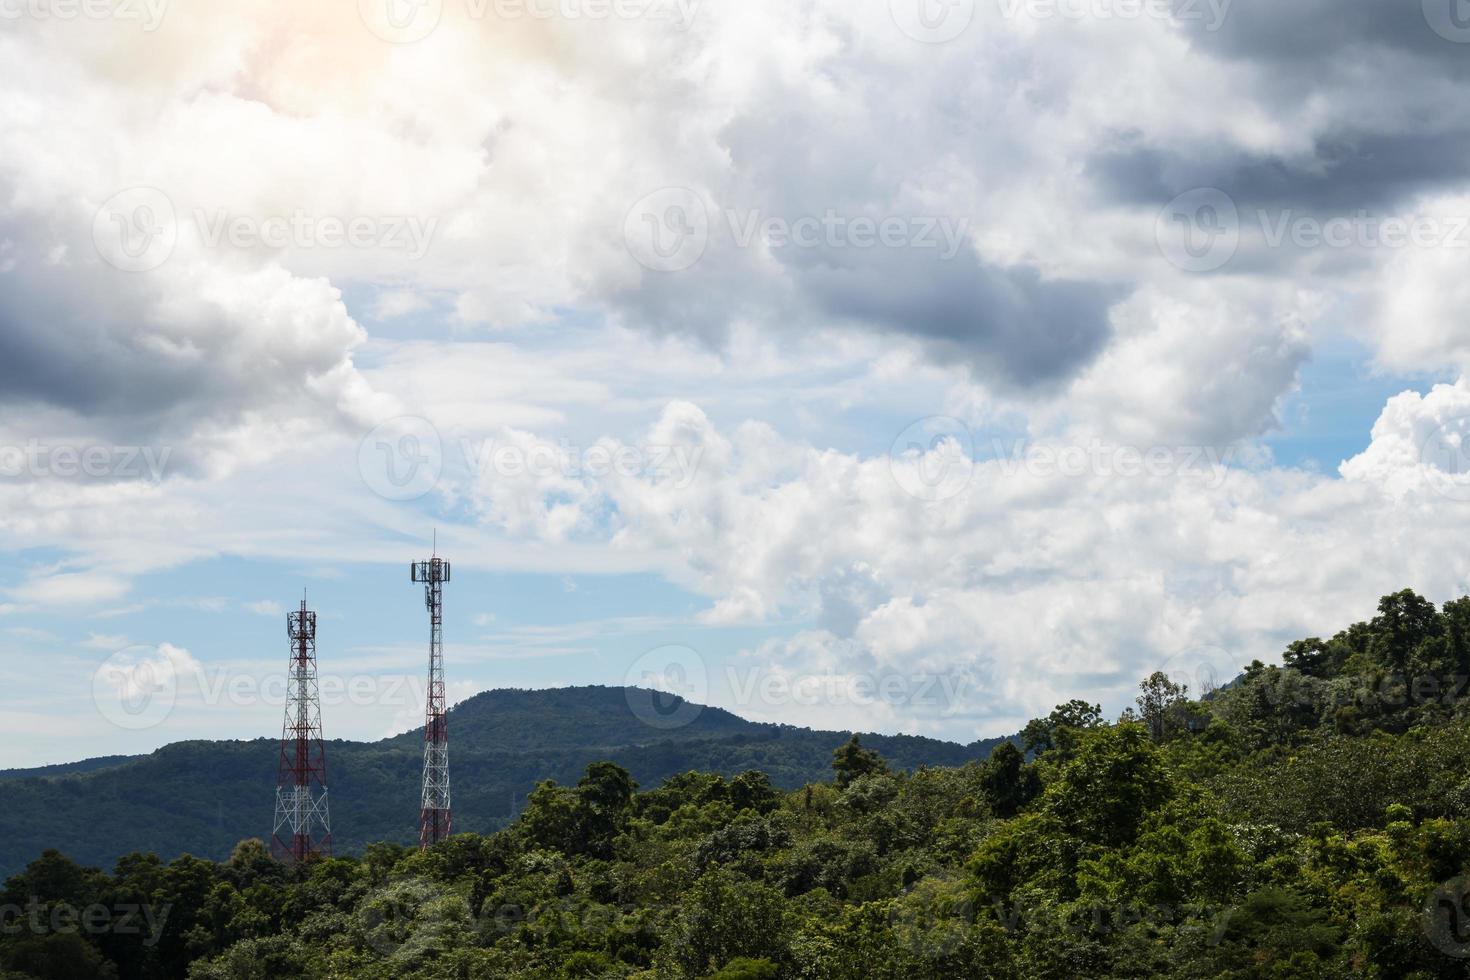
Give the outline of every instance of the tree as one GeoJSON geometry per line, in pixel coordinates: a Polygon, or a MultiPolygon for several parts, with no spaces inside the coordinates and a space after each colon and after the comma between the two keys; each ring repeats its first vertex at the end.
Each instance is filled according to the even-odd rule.
{"type": "Polygon", "coordinates": [[[1081,730],[1097,727],[1102,721],[1102,712],[1100,704],[1092,704],[1079,699],[1073,699],[1057,707],[1050,715],[1050,720],[1055,726],[1081,730]]]}
{"type": "Polygon", "coordinates": [[[1059,748],[1068,753],[1076,732],[1095,727],[1102,722],[1101,706],[1078,699],[1074,699],[1056,707],[1045,719],[1032,719],[1023,729],[1020,736],[1027,752],[1039,755],[1047,751],[1059,748]]]}
{"type": "Polygon", "coordinates": [[[701,806],[714,801],[726,801],[729,797],[729,788],[722,776],[717,773],[696,772],[690,771],[667,777],[659,788],[638,795],[635,801],[635,810],[639,816],[650,820],[656,824],[662,824],[679,808],[686,805],[701,806]]]}
{"type": "Polygon", "coordinates": [[[577,849],[580,835],[579,800],[573,790],[560,786],[553,780],[544,780],[529,794],[527,806],[520,816],[518,823],[531,843],[538,847],[572,853],[577,849]]]}
{"type": "Polygon", "coordinates": [[[1174,683],[1163,671],[1156,671],[1140,685],[1141,695],[1136,699],[1141,719],[1155,743],[1162,743],[1182,725],[1181,710],[1187,700],[1188,686],[1174,683]]]}
{"type": "Polygon", "coordinates": [[[260,880],[280,880],[283,870],[281,865],[274,860],[267,845],[257,837],[238,841],[228,861],[228,866],[242,887],[260,880]]]}
{"type": "Polygon", "coordinates": [[[1382,598],[1379,603],[1379,615],[1372,621],[1373,637],[1369,648],[1379,664],[1390,669],[1407,680],[1410,674],[1410,660],[1417,648],[1439,632],[1440,624],[1434,605],[1411,590],[1406,589],[1382,598]]]}
{"type": "MultiPolygon", "coordinates": [[[[1145,682],[1139,707],[1164,725],[1163,741],[1141,723],[1102,724],[1097,705],[1072,700],[1027,727],[1051,744],[1039,763],[1004,741],[981,763],[955,746],[960,766],[894,771],[853,737],[836,752],[803,739],[804,761],[768,741],[742,740],[735,777],[690,771],[640,793],[628,770],[607,761],[588,766],[575,786],[543,781],[518,821],[491,836],[464,832],[426,852],[391,844],[295,869],[270,860],[259,841],[243,843],[225,862],[128,854],[107,874],[50,851],[8,880],[0,900],[0,980],[306,980],[444,980],[483,977],[753,980],[786,976],[830,980],[995,980],[1071,976],[1324,980],[1345,976],[1433,978],[1462,975],[1470,856],[1470,731],[1463,703],[1401,700],[1403,683],[1382,676],[1394,643],[1407,648],[1410,668],[1451,664],[1470,633],[1470,599],[1447,603],[1434,628],[1404,627],[1417,603],[1405,598],[1373,622],[1289,646],[1286,668],[1251,662],[1240,681],[1197,704],[1159,674],[1145,682]],[[771,784],[793,785],[829,756],[844,788],[822,780],[787,798],[771,784]],[[1171,737],[1186,710],[1210,714],[1209,727],[1187,738],[1171,737]],[[128,925],[117,915],[130,907],[145,913],[128,925]]],[[[66,804],[89,775],[13,780],[66,804]]],[[[620,755],[644,772],[677,751],[671,742],[620,755]]],[[[579,773],[585,759],[560,768],[536,756],[525,769],[579,773]]]]}
{"type": "Polygon", "coordinates": [[[739,957],[764,958],[778,963],[787,959],[789,926],[784,899],[772,889],[731,872],[715,867],[700,877],[682,903],[685,909],[678,922],[672,946],[673,958],[688,976],[703,976],[739,957]]]}
{"type": "Polygon", "coordinates": [[[1231,914],[1220,933],[1219,944],[1212,957],[1220,968],[1234,970],[1230,975],[1310,976],[1334,974],[1322,969],[1323,961],[1341,946],[1342,930],[1300,895],[1280,888],[1268,887],[1249,895],[1231,914]],[[1279,967],[1268,975],[1257,972],[1272,965],[1279,967]]]}
{"type": "Polygon", "coordinates": [[[1452,661],[1454,671],[1462,675],[1470,674],[1470,598],[1459,598],[1445,603],[1440,612],[1446,641],[1446,647],[1452,661]]]}
{"type": "Polygon", "coordinates": [[[587,767],[586,773],[579,782],[577,788],[578,795],[597,812],[611,814],[620,814],[627,809],[637,788],[637,784],[626,770],[611,762],[602,761],[593,763],[587,767]]]}
{"type": "Polygon", "coordinates": [[[590,765],[576,788],[580,822],[578,846],[582,852],[599,857],[611,857],[613,841],[626,822],[637,785],[626,770],[610,762],[597,762],[590,765]]]}
{"type": "Polygon", "coordinates": [[[371,884],[380,886],[387,882],[389,873],[394,866],[408,854],[408,849],[400,844],[389,842],[376,842],[368,845],[364,850],[362,860],[371,884]]]}
{"type": "Polygon", "coordinates": [[[753,959],[745,957],[738,957],[730,962],[717,973],[711,975],[711,980],[776,980],[780,973],[776,964],[766,959],[753,959]]]}
{"type": "Polygon", "coordinates": [[[779,806],[782,794],[772,786],[769,776],[764,772],[757,770],[749,770],[735,777],[729,784],[729,801],[736,810],[752,810],[764,814],[769,813],[779,806]]]}
{"type": "Polygon", "coordinates": [[[1045,808],[1060,821],[1063,827],[1080,839],[1106,845],[1116,845],[1132,841],[1147,813],[1169,799],[1171,789],[1163,760],[1143,728],[1132,724],[1093,729],[1082,736],[1076,757],[1062,767],[1057,781],[1045,793],[1045,808]]]}
{"type": "Polygon", "coordinates": [[[76,933],[50,933],[20,940],[6,951],[4,962],[8,968],[35,980],[117,980],[118,974],[114,965],[104,959],[99,951],[76,933]]]}
{"type": "Polygon", "coordinates": [[[544,781],[529,795],[527,807],[518,821],[528,838],[538,846],[558,850],[567,855],[611,856],[613,840],[625,824],[631,812],[636,785],[627,771],[609,761],[591,764],[575,788],[561,787],[551,780],[544,781]]]}
{"type": "Polygon", "coordinates": [[[1027,722],[1019,734],[1027,753],[1039,755],[1055,747],[1055,736],[1053,728],[1047,718],[1034,718],[1027,722]]]}
{"type": "Polygon", "coordinates": [[[1328,644],[1316,637],[1291,642],[1283,654],[1283,664],[1308,676],[1323,677],[1330,676],[1331,654],[1328,644]]]}
{"type": "Polygon", "coordinates": [[[836,774],[836,785],[840,788],[845,788],[856,778],[869,775],[885,774],[889,771],[887,765],[878,753],[862,748],[858,734],[853,734],[847,743],[835,750],[832,767],[836,774]]]}
{"type": "Polygon", "coordinates": [[[101,884],[99,870],[82,867],[56,849],[47,849],[35,860],[28,864],[25,872],[7,881],[5,892],[7,903],[24,905],[31,899],[43,903],[62,902],[77,906],[84,905],[92,900],[101,884]]]}
{"type": "Polygon", "coordinates": [[[1034,770],[1026,765],[1021,751],[1012,743],[1008,741],[1002,743],[994,749],[981,774],[981,784],[990,801],[993,812],[999,817],[1010,818],[1035,797],[1040,789],[1039,780],[1034,770]]]}

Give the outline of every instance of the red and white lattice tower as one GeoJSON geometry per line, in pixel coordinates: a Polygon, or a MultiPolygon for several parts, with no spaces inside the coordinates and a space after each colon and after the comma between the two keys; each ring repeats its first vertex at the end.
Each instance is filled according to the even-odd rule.
{"type": "Polygon", "coordinates": [[[420,842],[423,849],[448,837],[451,832],[451,798],[448,765],[448,744],[442,635],[442,585],[450,580],[451,566],[435,554],[430,560],[411,564],[411,580],[425,585],[425,603],[430,619],[430,636],[421,809],[420,842]]]}
{"type": "Polygon", "coordinates": [[[331,836],[326,780],[326,765],[316,661],[316,612],[308,610],[304,598],[299,609],[287,614],[287,630],[291,643],[288,689],[280,753],[272,851],[279,858],[296,864],[314,856],[330,856],[331,836]]]}

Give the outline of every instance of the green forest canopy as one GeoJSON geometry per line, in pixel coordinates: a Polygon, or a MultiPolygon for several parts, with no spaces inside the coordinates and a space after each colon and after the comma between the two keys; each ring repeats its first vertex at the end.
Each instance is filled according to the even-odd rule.
{"type": "Polygon", "coordinates": [[[1464,977],[1469,963],[1470,739],[1465,679],[1470,676],[1470,599],[1435,606],[1407,590],[1382,599],[1376,616],[1329,638],[1291,643],[1281,667],[1253,663],[1226,689],[1197,693],[1159,673],[1142,681],[1136,707],[1109,723],[1096,705],[1074,700],[1025,726],[1024,752],[1004,742],[983,762],[899,771],[855,736],[832,754],[833,779],[782,791],[763,773],[684,773],[644,789],[617,763],[593,762],[573,785],[542,781],[512,824],[490,835],[460,834],[424,853],[391,843],[293,869],[273,861],[259,840],[242,841],[225,862],[131,854],[107,874],[48,850],[5,884],[0,959],[7,977],[235,980],[291,978],[760,978],[1143,977],[1211,978],[1464,977]]]}

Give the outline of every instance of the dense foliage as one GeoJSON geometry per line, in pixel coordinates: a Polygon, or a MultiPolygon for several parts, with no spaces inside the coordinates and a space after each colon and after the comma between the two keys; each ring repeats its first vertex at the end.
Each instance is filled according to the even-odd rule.
{"type": "Polygon", "coordinates": [[[49,851],[8,882],[0,905],[24,911],[32,924],[0,939],[0,965],[13,977],[231,980],[290,978],[773,978],[1130,977],[1213,978],[1462,977],[1469,963],[1470,745],[1464,680],[1470,676],[1470,599],[1436,608],[1407,591],[1383,599],[1376,617],[1328,639],[1293,643],[1281,668],[1254,663],[1226,689],[1196,693],[1160,672],[1142,682],[1137,707],[1108,723],[1095,705],[1075,700],[1025,727],[1026,754],[1004,742],[984,762],[903,771],[855,736],[831,753],[832,778],[787,792],[755,769],[732,777],[689,771],[642,791],[624,766],[598,761],[571,785],[542,781],[512,824],[491,835],[461,834],[425,853],[380,843],[356,857],[285,868],[248,840],[224,863],[131,855],[107,875],[49,851]],[[118,909],[152,910],[125,932],[118,909]],[[74,926],[91,909],[97,928],[74,926]]]}
{"type": "MultiPolygon", "coordinates": [[[[543,778],[574,783],[592,761],[615,761],[646,786],[690,769],[732,775],[753,768],[767,773],[775,785],[790,789],[825,777],[834,750],[848,734],[750,722],[731,713],[634,688],[584,687],[545,691],[505,690],[481,693],[450,710],[456,829],[487,834],[508,826],[525,805],[528,792],[543,778]],[[678,724],[649,725],[667,714],[678,724]]],[[[225,859],[239,840],[269,833],[278,755],[276,739],[175,743],[147,756],[103,759],[77,765],[0,774],[0,879],[20,870],[44,848],[57,848],[83,863],[107,866],[133,851],[225,859]]],[[[340,852],[357,853],[372,842],[416,843],[423,734],[415,731],[373,743],[332,740],[326,746],[335,838],[340,852]]],[[[865,736],[874,747],[903,769],[925,764],[960,765],[986,756],[999,739],[964,746],[934,739],[905,736],[865,736]]]]}

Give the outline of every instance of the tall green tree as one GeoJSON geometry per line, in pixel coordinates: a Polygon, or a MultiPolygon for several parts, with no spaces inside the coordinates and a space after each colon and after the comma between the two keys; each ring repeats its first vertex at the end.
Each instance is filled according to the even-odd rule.
{"type": "Polygon", "coordinates": [[[1054,749],[1059,749],[1068,754],[1076,733],[1102,724],[1102,706],[1077,699],[1073,699],[1058,706],[1045,718],[1031,719],[1019,734],[1027,752],[1038,755],[1054,749]]]}
{"type": "Polygon", "coordinates": [[[673,960],[686,976],[704,976],[728,965],[737,958],[763,959],[778,963],[788,960],[790,923],[785,903],[780,894],[764,885],[727,871],[715,869],[700,877],[682,904],[684,909],[677,923],[672,946],[673,960]]]}
{"type": "Polygon", "coordinates": [[[1044,806],[1070,832],[1079,839],[1105,845],[1118,845],[1132,841],[1147,814],[1167,800],[1172,792],[1165,763],[1143,727],[1136,725],[1120,725],[1091,730],[1082,737],[1076,757],[1063,766],[1056,782],[1046,790],[1044,806]]]}
{"type": "Polygon", "coordinates": [[[862,747],[859,735],[854,733],[846,743],[835,750],[832,767],[836,775],[835,781],[838,788],[845,788],[854,780],[860,777],[888,773],[888,766],[877,752],[862,747]]]}
{"type": "Polygon", "coordinates": [[[1034,769],[1026,765],[1023,754],[1012,742],[1004,742],[995,748],[981,773],[981,784],[997,817],[1008,818],[1013,817],[1036,796],[1040,789],[1039,779],[1034,769]]]}
{"type": "Polygon", "coordinates": [[[1416,650],[1439,633],[1441,626],[1434,604],[1411,590],[1407,589],[1381,598],[1378,608],[1379,614],[1371,624],[1374,632],[1371,649],[1380,664],[1407,679],[1411,674],[1411,659],[1416,650]]]}
{"type": "Polygon", "coordinates": [[[1140,694],[1136,699],[1139,717],[1156,743],[1162,743],[1172,736],[1182,727],[1183,719],[1182,711],[1187,700],[1188,686],[1173,682],[1164,672],[1156,671],[1140,684],[1140,694]]]}

